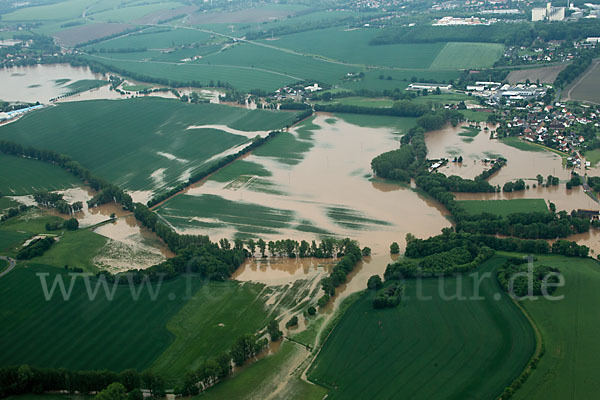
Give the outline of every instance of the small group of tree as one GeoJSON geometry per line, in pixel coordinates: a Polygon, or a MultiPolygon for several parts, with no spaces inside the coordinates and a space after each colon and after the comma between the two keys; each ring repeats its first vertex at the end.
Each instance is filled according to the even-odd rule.
{"type": "Polygon", "coordinates": [[[346,282],[347,276],[355,267],[358,262],[362,259],[362,253],[357,243],[349,239],[343,239],[343,256],[334,267],[329,275],[321,280],[321,286],[324,292],[323,296],[319,298],[318,303],[319,307],[324,307],[329,301],[331,297],[335,295],[335,289],[342,284],[346,282]]]}
{"type": "Polygon", "coordinates": [[[378,275],[374,275],[369,278],[369,279],[367,283],[367,288],[370,290],[376,290],[380,289],[383,285],[383,283],[380,276],[378,275]]]}
{"type": "Polygon", "coordinates": [[[71,218],[63,222],[55,221],[46,223],[45,226],[46,231],[54,231],[58,230],[62,228],[73,231],[78,229],[79,227],[79,223],[77,219],[75,218],[71,218]]]}
{"type": "Polygon", "coordinates": [[[574,187],[575,187],[579,186],[583,184],[583,181],[581,177],[577,173],[573,173],[571,178],[566,184],[566,188],[570,190],[571,189],[574,187]]]}
{"type": "MultiPolygon", "coordinates": [[[[457,218],[456,229],[463,232],[487,234],[494,235],[499,234],[503,235],[529,239],[541,239],[564,238],[573,234],[584,233],[590,230],[591,224],[589,218],[574,211],[570,215],[563,210],[558,213],[548,212],[515,213],[504,216],[495,215],[486,213],[475,215],[467,215],[457,218]]],[[[551,210],[556,208],[553,204],[550,204],[551,210]]]]}
{"type": "Polygon", "coordinates": [[[400,303],[404,290],[404,285],[399,282],[392,282],[392,283],[383,288],[379,289],[376,294],[373,300],[373,306],[375,309],[388,308],[396,307],[400,303]]]}
{"type": "Polygon", "coordinates": [[[274,319],[272,320],[271,320],[267,326],[267,332],[271,339],[271,341],[277,341],[283,336],[283,332],[279,329],[279,323],[274,319]]]}
{"type": "Polygon", "coordinates": [[[30,243],[18,252],[16,258],[19,260],[28,260],[38,256],[42,255],[55,243],[55,239],[51,237],[46,237],[42,238],[35,239],[30,243]]]}
{"type": "Polygon", "coordinates": [[[511,258],[498,268],[496,275],[498,281],[504,290],[517,297],[522,297],[530,295],[537,296],[553,293],[559,280],[558,274],[559,270],[555,268],[542,265],[534,265],[530,272],[527,259],[511,258]]]}
{"type": "Polygon", "coordinates": [[[0,397],[18,395],[30,393],[41,394],[45,392],[67,391],[72,394],[77,393],[84,395],[94,392],[100,392],[112,384],[117,383],[123,386],[126,392],[133,393],[127,400],[140,400],[141,393],[138,389],[142,387],[152,389],[147,378],[154,375],[149,372],[140,373],[132,369],[128,369],[118,373],[110,371],[83,371],[69,370],[62,368],[38,368],[25,365],[16,366],[0,367],[0,397]]]}
{"type": "Polygon", "coordinates": [[[502,189],[503,191],[508,193],[516,191],[521,191],[525,190],[526,186],[526,185],[523,179],[519,179],[514,182],[510,181],[505,183],[502,189]]]}
{"type": "Polygon", "coordinates": [[[288,329],[292,327],[293,327],[297,326],[299,321],[298,322],[298,318],[295,314],[287,323],[286,321],[285,327],[288,329]]]}
{"type": "Polygon", "coordinates": [[[22,213],[26,211],[31,207],[23,204],[16,207],[12,207],[8,209],[6,209],[4,213],[0,217],[0,222],[3,222],[11,218],[15,217],[22,213]]]}
{"type": "Polygon", "coordinates": [[[506,165],[507,161],[505,158],[499,157],[494,162],[491,168],[484,171],[475,177],[475,180],[486,180],[506,165]]]}
{"type": "Polygon", "coordinates": [[[425,239],[419,239],[415,238],[409,241],[406,248],[405,256],[411,258],[420,258],[429,255],[450,250],[454,248],[463,246],[467,243],[471,243],[477,246],[486,246],[496,251],[516,252],[534,254],[554,254],[563,255],[571,257],[587,257],[590,249],[584,245],[579,245],[575,242],[561,239],[556,241],[551,245],[545,240],[529,240],[512,237],[504,238],[500,238],[494,235],[482,234],[473,234],[465,232],[455,232],[448,228],[444,228],[444,233],[425,239]]]}
{"type": "Polygon", "coordinates": [[[390,246],[390,253],[395,255],[400,253],[400,250],[399,246],[397,242],[393,242],[390,246]]]}

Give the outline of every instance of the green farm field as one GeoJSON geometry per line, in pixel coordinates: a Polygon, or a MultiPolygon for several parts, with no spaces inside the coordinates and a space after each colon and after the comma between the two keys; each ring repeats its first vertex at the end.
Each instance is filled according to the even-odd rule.
{"type": "Polygon", "coordinates": [[[420,44],[404,44],[377,46],[370,46],[368,42],[378,34],[378,30],[366,28],[347,30],[342,27],[336,27],[325,29],[315,30],[283,36],[275,40],[263,40],[262,43],[279,48],[286,49],[352,64],[415,69],[428,69],[438,54],[444,47],[444,43],[420,44]]]}
{"type": "Polygon", "coordinates": [[[13,196],[30,194],[40,191],[51,191],[65,189],[83,184],[78,179],[61,168],[41,161],[28,159],[4,154],[0,154],[0,170],[4,172],[0,176],[0,193],[13,196]]]}
{"type": "Polygon", "coordinates": [[[147,98],[115,101],[103,100],[67,103],[31,114],[14,123],[0,129],[0,138],[69,155],[99,176],[130,190],[158,190],[187,179],[192,174],[207,167],[206,161],[247,142],[252,131],[267,131],[280,128],[291,123],[296,113],[253,110],[210,104],[186,104],[173,100],[147,98]],[[224,125],[239,130],[241,134],[233,134],[215,128],[186,130],[189,126],[224,125]]]}
{"type": "Polygon", "coordinates": [[[548,207],[544,199],[513,199],[509,200],[468,200],[458,201],[458,204],[468,213],[474,215],[485,213],[494,214],[500,216],[504,216],[515,213],[548,212],[548,207]]]}
{"type": "MultiPolygon", "coordinates": [[[[185,372],[201,361],[231,347],[236,338],[259,329],[266,317],[263,300],[259,295],[261,287],[253,284],[240,285],[234,282],[215,283],[211,282],[202,287],[199,281],[191,281],[192,298],[187,300],[188,287],[183,277],[163,282],[155,301],[151,300],[147,285],[142,288],[140,298],[134,302],[128,285],[118,286],[112,301],[108,301],[102,288],[96,299],[89,301],[83,278],[77,278],[70,301],[64,301],[58,288],[50,301],[45,300],[37,273],[48,273],[48,288],[57,274],[64,276],[66,286],[70,281],[64,270],[28,262],[26,268],[22,264],[2,278],[3,283],[0,289],[0,298],[4,306],[0,313],[0,331],[4,340],[0,344],[0,365],[28,364],[41,367],[62,367],[72,369],[106,369],[118,371],[128,368],[143,370],[150,368],[165,374],[172,384],[183,379],[185,372]]],[[[91,287],[95,288],[96,278],[91,278],[91,287]]]]}
{"type": "MultiPolygon", "coordinates": [[[[372,306],[373,293],[366,293],[350,307],[325,343],[309,372],[309,379],[332,389],[329,397],[346,399],[371,397],[424,399],[439,398],[473,399],[496,398],[522,371],[535,349],[534,331],[526,318],[503,292],[495,278],[482,279],[479,293],[485,300],[460,301],[456,299],[445,301],[439,296],[437,279],[427,279],[423,281],[421,294],[432,296],[432,300],[417,300],[415,280],[406,281],[406,293],[410,298],[404,299],[396,309],[375,310],[372,306]],[[498,301],[493,296],[501,293],[498,301]]],[[[479,272],[493,272],[505,259],[501,257],[495,257],[480,266],[479,272]]],[[[456,278],[444,279],[444,290],[447,295],[456,294],[456,278]]],[[[473,278],[464,278],[462,292],[466,297],[473,296],[473,278]]]]}
{"type": "Polygon", "coordinates": [[[482,68],[491,67],[497,59],[503,54],[504,46],[500,44],[488,43],[462,43],[449,42],[443,47],[429,67],[434,70],[453,69],[482,68]]]}
{"type": "Polygon", "coordinates": [[[197,43],[204,43],[210,39],[210,35],[207,33],[191,29],[177,28],[179,29],[172,29],[165,27],[148,29],[125,36],[104,41],[86,47],[86,49],[120,49],[143,48],[169,48],[186,44],[197,43]]]}
{"type": "Polygon", "coordinates": [[[178,381],[187,372],[198,368],[200,364],[208,358],[222,352],[228,351],[235,340],[244,334],[257,332],[267,324],[267,314],[262,285],[250,283],[239,284],[235,282],[211,282],[203,286],[195,292],[193,296],[167,324],[167,329],[176,337],[171,345],[152,363],[151,370],[172,381],[178,381]]]}
{"type": "Polygon", "coordinates": [[[600,329],[600,321],[597,317],[597,310],[600,305],[600,294],[597,289],[600,284],[600,265],[596,260],[568,258],[559,256],[537,256],[536,264],[551,266],[559,269],[564,278],[565,284],[554,292],[552,296],[565,296],[562,300],[554,301],[542,298],[535,300],[525,300],[521,302],[540,330],[545,344],[545,353],[538,365],[521,388],[517,390],[513,398],[530,400],[587,399],[597,398],[600,388],[600,382],[596,377],[596,372],[600,366],[600,361],[597,356],[599,349],[596,332],[600,329]]]}

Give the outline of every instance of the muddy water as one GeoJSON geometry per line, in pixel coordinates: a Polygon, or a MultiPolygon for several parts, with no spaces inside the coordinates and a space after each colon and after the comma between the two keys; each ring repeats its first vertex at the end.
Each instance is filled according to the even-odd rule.
{"type": "Polygon", "coordinates": [[[278,285],[291,283],[299,279],[311,279],[315,277],[325,276],[331,269],[336,260],[328,259],[306,258],[294,258],[296,259],[273,257],[267,258],[253,258],[249,259],[233,274],[232,279],[243,281],[250,281],[263,283],[269,285],[278,285]]]}
{"type": "MultiPolygon", "coordinates": [[[[459,164],[450,162],[438,171],[450,176],[454,174],[467,178],[473,178],[487,168],[482,160],[486,158],[494,158],[501,156],[508,160],[507,165],[489,179],[490,184],[501,186],[508,181],[519,178],[528,179],[534,179],[539,174],[545,177],[549,175],[557,176],[564,181],[570,179],[570,170],[563,167],[561,157],[554,153],[547,151],[534,152],[521,150],[507,145],[496,139],[490,139],[490,131],[483,130],[474,138],[459,136],[463,126],[454,127],[447,125],[444,129],[426,133],[426,142],[428,149],[428,157],[432,159],[444,157],[451,159],[462,154],[463,163],[459,164]]],[[[496,130],[491,124],[489,130],[496,130]]]]}
{"type": "MultiPolygon", "coordinates": [[[[391,242],[396,241],[403,246],[406,233],[412,233],[419,237],[426,237],[439,233],[442,228],[450,225],[439,206],[427,200],[408,187],[381,183],[371,181],[370,162],[378,154],[397,147],[397,135],[389,128],[362,128],[335,118],[335,123],[327,123],[325,119],[332,120],[330,115],[319,114],[313,122],[320,127],[312,131],[310,142],[314,145],[298,164],[290,166],[275,158],[255,156],[251,154],[244,160],[261,164],[273,174],[266,180],[284,194],[278,195],[254,191],[251,184],[233,185],[228,182],[222,183],[209,180],[189,190],[186,194],[200,196],[206,194],[217,195],[232,201],[257,204],[275,209],[293,210],[295,217],[294,226],[301,221],[309,221],[311,225],[340,237],[350,237],[359,241],[362,246],[369,246],[376,252],[387,252],[391,242]],[[368,219],[359,230],[331,219],[328,212],[332,207],[344,209],[359,219],[368,219]]],[[[266,240],[289,238],[312,240],[319,235],[296,231],[292,226],[275,234],[262,236],[266,240]]],[[[213,239],[235,236],[235,227],[200,229],[195,233],[209,234],[213,239]]],[[[299,136],[297,130],[292,130],[292,134],[299,136]]],[[[349,223],[356,222],[350,216],[349,223]]]]}
{"type": "Polygon", "coordinates": [[[6,69],[0,69],[0,99],[6,101],[15,101],[48,103],[50,99],[54,98],[62,94],[69,92],[68,84],[85,79],[103,79],[103,75],[94,73],[88,67],[73,67],[68,64],[46,64],[21,67],[14,67],[6,69]],[[56,80],[60,79],[70,79],[70,81],[64,84],[57,84],[56,80]]]}

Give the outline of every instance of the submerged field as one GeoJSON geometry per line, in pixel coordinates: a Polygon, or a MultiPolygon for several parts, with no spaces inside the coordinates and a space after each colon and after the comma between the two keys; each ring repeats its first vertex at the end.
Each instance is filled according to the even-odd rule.
{"type": "Polygon", "coordinates": [[[253,110],[210,104],[186,104],[173,100],[146,98],[119,101],[104,100],[68,103],[31,113],[15,123],[0,128],[0,138],[69,155],[97,175],[128,190],[139,191],[157,191],[172,186],[208,166],[211,162],[245,144],[254,136],[290,124],[296,113],[253,110]]]}
{"type": "MultiPolygon", "coordinates": [[[[410,296],[396,308],[384,310],[373,310],[372,303],[373,293],[365,294],[351,306],[324,345],[308,374],[310,380],[330,388],[329,398],[359,399],[364,397],[425,399],[436,398],[479,399],[496,397],[519,375],[533,353],[535,346],[534,332],[526,319],[493,278],[482,279],[479,293],[485,300],[444,300],[439,296],[437,279],[425,279],[422,283],[422,295],[433,296],[431,300],[416,299],[417,289],[414,279],[406,282],[406,294],[410,296]],[[502,293],[498,300],[494,296],[502,293]]],[[[483,265],[478,272],[491,272],[505,260],[500,257],[495,257],[483,265]]],[[[448,278],[442,283],[447,296],[457,293],[457,278],[448,278]]],[[[473,279],[465,277],[461,292],[465,297],[473,296],[473,279]]]]}
{"type": "Polygon", "coordinates": [[[517,391],[514,398],[531,400],[544,399],[578,399],[595,398],[600,390],[600,383],[596,378],[596,372],[600,366],[599,360],[597,356],[599,349],[596,333],[600,327],[600,322],[596,311],[600,305],[600,295],[597,289],[600,284],[600,265],[595,259],[576,259],[553,256],[538,256],[537,264],[557,267],[564,277],[565,285],[557,289],[552,296],[564,296],[563,300],[553,301],[542,298],[538,300],[525,300],[521,303],[529,313],[541,332],[545,346],[545,354],[522,388],[517,391]]]}
{"type": "Polygon", "coordinates": [[[403,238],[410,231],[420,237],[434,234],[450,223],[443,216],[443,210],[420,196],[409,188],[372,180],[370,161],[384,149],[396,149],[401,132],[405,132],[416,123],[413,118],[356,118],[350,115],[337,117],[320,114],[289,131],[283,133],[254,151],[248,156],[229,165],[210,177],[207,181],[168,201],[157,209],[158,214],[181,232],[208,234],[213,239],[224,237],[260,237],[271,240],[286,238],[316,239],[325,236],[351,237],[379,251],[387,251],[390,242],[403,238]],[[398,209],[397,204],[411,204],[410,208],[398,209]],[[354,122],[376,127],[359,127],[354,122]],[[399,210],[393,214],[388,213],[391,209],[399,210]]]}

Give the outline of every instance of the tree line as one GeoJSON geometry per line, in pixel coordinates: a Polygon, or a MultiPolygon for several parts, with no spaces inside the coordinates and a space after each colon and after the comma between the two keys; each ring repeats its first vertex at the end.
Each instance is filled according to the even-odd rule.
{"type": "MultiPolygon", "coordinates": [[[[283,131],[271,131],[267,136],[254,138],[250,144],[237,152],[237,153],[226,156],[220,159],[216,162],[212,164],[207,168],[193,175],[185,182],[179,184],[173,188],[165,192],[153,196],[147,203],[148,208],[156,205],[183,190],[189,186],[201,180],[251,151],[275,137],[283,131]]],[[[312,115],[312,109],[307,109],[298,114],[291,125],[293,125],[306,118],[312,115]]]]}
{"type": "Polygon", "coordinates": [[[394,103],[392,107],[382,108],[351,105],[346,105],[337,103],[331,104],[315,104],[314,107],[315,111],[318,111],[334,113],[349,113],[354,114],[379,115],[405,117],[420,117],[430,112],[429,106],[412,102],[408,100],[401,100],[394,103]]]}
{"type": "Polygon", "coordinates": [[[114,201],[120,204],[127,210],[133,210],[133,202],[130,196],[117,186],[93,175],[91,171],[84,167],[69,156],[49,150],[39,150],[32,147],[25,147],[17,143],[6,141],[0,141],[0,152],[6,154],[35,159],[57,165],[78,178],[98,192],[88,203],[90,207],[114,201]]]}
{"type": "Polygon", "coordinates": [[[341,247],[339,256],[343,254],[343,256],[334,267],[329,275],[321,280],[320,284],[324,294],[319,298],[318,303],[319,307],[324,307],[329,301],[331,297],[335,295],[335,289],[342,284],[346,282],[347,276],[355,267],[358,262],[362,259],[362,253],[357,243],[349,239],[344,239],[342,249],[341,247]]]}
{"type": "Polygon", "coordinates": [[[594,58],[598,56],[599,49],[593,48],[595,49],[590,49],[584,52],[576,59],[559,73],[554,83],[554,85],[560,88],[563,88],[573,81],[585,71],[589,68],[594,58]]]}

